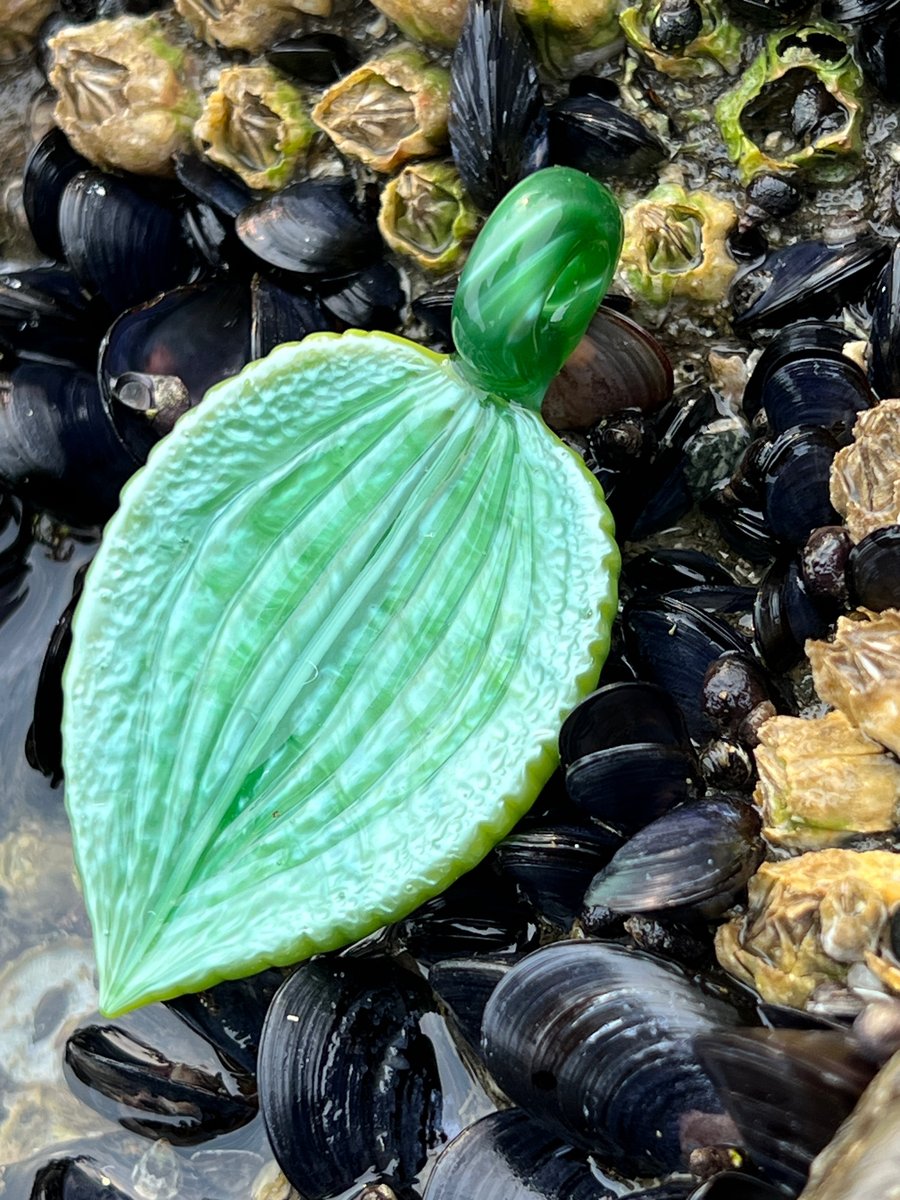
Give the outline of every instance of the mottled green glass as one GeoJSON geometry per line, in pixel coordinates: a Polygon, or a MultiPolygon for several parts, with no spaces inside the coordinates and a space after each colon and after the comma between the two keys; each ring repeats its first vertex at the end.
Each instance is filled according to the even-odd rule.
{"type": "Polygon", "coordinates": [[[595,479],[530,408],[497,394],[495,379],[508,378],[533,406],[539,385],[523,386],[530,361],[545,381],[597,306],[622,237],[618,213],[604,188],[576,172],[557,168],[520,183],[486,224],[460,289],[456,325],[467,328],[465,362],[383,333],[318,334],[285,346],[218,386],[176,426],[126,488],[87,577],[65,676],[64,764],[76,856],[94,933],[103,1011],[110,1014],[343,945],[403,915],[479,861],[529,807],[555,767],[557,730],[568,711],[594,685],[608,645],[619,562],[609,514],[595,479]],[[546,202],[557,265],[534,270],[536,226],[509,219],[522,205],[529,214],[546,202]],[[564,195],[581,197],[573,215],[581,238],[565,237],[564,195]],[[500,358],[505,303],[516,351],[500,358]],[[478,329],[497,346],[497,357],[479,352],[478,329]],[[486,265],[506,301],[496,304],[485,280],[486,265]],[[531,350],[523,332],[529,311],[535,315],[531,350]],[[585,219],[593,196],[596,228],[585,219]]]}

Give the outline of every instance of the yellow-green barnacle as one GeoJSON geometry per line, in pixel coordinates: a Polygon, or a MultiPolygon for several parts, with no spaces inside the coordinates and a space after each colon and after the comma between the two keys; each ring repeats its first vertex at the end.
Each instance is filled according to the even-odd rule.
{"type": "Polygon", "coordinates": [[[174,0],[174,7],[191,26],[199,38],[212,47],[218,46],[257,53],[267,48],[273,40],[294,30],[304,15],[326,17],[331,15],[332,0],[174,0]]]}
{"type": "Polygon", "coordinates": [[[56,8],[55,0],[0,0],[0,63],[15,56],[33,42],[43,22],[56,8]]]}
{"type": "Polygon", "coordinates": [[[449,161],[435,160],[408,165],[384,188],[378,220],[379,229],[385,241],[394,251],[413,258],[420,266],[433,271],[444,271],[456,266],[478,228],[479,215],[464,189],[456,167],[449,161]]]}
{"type": "Polygon", "coordinates": [[[889,831],[900,822],[900,764],[877,743],[857,730],[841,712],[831,712],[817,719],[803,719],[781,715],[770,718],[759,728],[759,743],[754,752],[760,777],[753,797],[763,816],[765,837],[771,844],[793,849],[809,850],[837,846],[850,834],[889,831]]]}
{"type": "Polygon", "coordinates": [[[140,174],[171,175],[173,154],[187,148],[200,105],[193,83],[193,65],[186,52],[168,41],[155,17],[125,16],[64,29],[48,41],[53,63],[48,77],[58,94],[54,117],[75,148],[90,161],[105,169],[120,169],[140,174]]]}
{"type": "Polygon", "coordinates": [[[745,183],[761,171],[789,171],[803,168],[820,179],[834,181],[851,176],[857,168],[863,115],[861,95],[862,75],[851,54],[845,32],[823,21],[813,26],[771,33],[761,54],[750,64],[736,87],[721,98],[716,107],[716,118],[725,144],[745,183]]]}
{"type": "Polygon", "coordinates": [[[735,75],[740,64],[743,35],[741,31],[729,18],[717,0],[641,0],[641,2],[624,10],[619,17],[622,30],[629,43],[649,58],[658,70],[672,77],[680,79],[703,77],[719,74],[722,70],[735,75]],[[683,37],[678,36],[678,29],[684,29],[683,37]]]}
{"type": "Polygon", "coordinates": [[[661,184],[624,213],[625,240],[619,267],[619,278],[635,297],[653,305],[665,305],[672,297],[683,296],[701,304],[716,304],[723,299],[736,270],[736,264],[727,251],[726,238],[737,219],[733,204],[702,191],[689,192],[677,184],[661,184]]]}
{"type": "Polygon", "coordinates": [[[604,48],[621,37],[616,0],[512,0],[512,7],[528,28],[532,40],[544,64],[555,72],[568,73],[572,60],[585,53],[604,48]]]}
{"type": "Polygon", "coordinates": [[[768,1002],[803,1007],[819,985],[846,983],[849,968],[861,963],[890,987],[892,965],[881,953],[891,916],[900,902],[900,872],[894,852],[829,849],[809,852],[784,861],[764,863],[749,884],[747,911],[721,927],[716,934],[716,951],[720,964],[739,980],[751,986],[768,1002]]]}
{"type": "Polygon", "coordinates": [[[362,161],[375,170],[388,173],[412,158],[437,155],[446,144],[449,97],[449,72],[433,64],[416,49],[406,46],[363,64],[326,91],[312,112],[313,120],[327,133],[339,150],[362,161]]]}
{"type": "Polygon", "coordinates": [[[412,40],[445,49],[452,49],[458,39],[468,5],[468,0],[372,0],[373,4],[401,29],[403,33],[412,40]]]}
{"type": "Polygon", "coordinates": [[[297,172],[317,131],[307,111],[303,98],[295,86],[271,66],[239,67],[224,68],[194,128],[194,140],[209,159],[237,174],[253,189],[272,190],[285,186],[297,172]]]}

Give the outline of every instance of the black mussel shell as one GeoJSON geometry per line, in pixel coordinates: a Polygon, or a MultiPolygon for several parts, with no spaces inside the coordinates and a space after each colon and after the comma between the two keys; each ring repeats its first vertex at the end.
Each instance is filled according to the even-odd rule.
{"type": "Polygon", "coordinates": [[[266,51],[266,59],[280,71],[305,83],[325,85],[335,82],[353,70],[359,64],[359,54],[347,40],[335,34],[319,32],[286,38],[276,42],[266,51]]]}
{"type": "Polygon", "coordinates": [[[787,431],[774,440],[764,461],[765,479],[764,509],[769,528],[779,541],[789,546],[799,547],[805,544],[812,530],[819,527],[838,523],[840,518],[830,502],[830,467],[839,448],[837,440],[824,428],[801,428],[787,431]]]}
{"type": "Polygon", "coordinates": [[[259,1044],[266,1013],[274,995],[284,981],[284,974],[276,969],[268,969],[255,975],[242,979],[225,981],[205,991],[184,995],[165,1002],[166,1006],[191,1028],[212,1045],[223,1064],[231,1070],[253,1076],[256,1070],[259,1044]]]}
{"type": "Polygon", "coordinates": [[[255,1117],[257,1110],[253,1079],[224,1078],[188,1064],[171,1061],[154,1048],[117,1026],[86,1026],[73,1033],[66,1044],[66,1062],[72,1073],[88,1087],[84,1098],[105,1115],[117,1120],[124,1128],[151,1138],[164,1137],[176,1145],[195,1145],[245,1125],[255,1117]]]}
{"type": "Polygon", "coordinates": [[[344,183],[308,180],[292,184],[277,193],[249,205],[237,217],[236,230],[241,242],[258,258],[272,266],[301,275],[335,279],[352,274],[378,257],[382,246],[373,215],[355,202],[351,186],[344,183]]]}
{"type": "Polygon", "coordinates": [[[874,390],[882,399],[900,395],[900,241],[898,241],[887,264],[882,272],[875,289],[870,340],[869,380],[874,390]]]}
{"type": "Polygon", "coordinates": [[[652,743],[687,748],[689,740],[683,717],[675,702],[665,689],[657,685],[644,682],[621,682],[605,685],[581,701],[566,718],[559,735],[560,758],[564,766],[571,765],[586,755],[602,750],[635,744],[652,743]]]}
{"type": "Polygon", "coordinates": [[[453,342],[451,325],[452,307],[456,289],[455,281],[451,284],[442,286],[419,296],[411,302],[411,309],[416,318],[424,323],[432,333],[437,335],[444,345],[452,348],[453,342]]]}
{"type": "Polygon", "coordinates": [[[368,1170],[388,1173],[402,1186],[411,1182],[425,1162],[427,1152],[439,1136],[441,1113],[440,1086],[433,1045],[420,1029],[420,1018],[432,1006],[427,986],[388,960],[343,958],[304,963],[276,994],[266,1019],[260,1047],[258,1076],[260,1104],[271,1148],[284,1174],[307,1200],[322,1200],[346,1190],[368,1170]]]}
{"type": "Polygon", "coordinates": [[[0,346],[15,360],[62,363],[90,370],[95,367],[98,345],[108,323],[108,312],[86,300],[75,278],[66,266],[34,267],[0,275],[0,346]]]}
{"type": "Polygon", "coordinates": [[[251,282],[251,317],[249,358],[253,360],[266,356],[277,346],[287,342],[300,341],[310,333],[330,330],[331,326],[317,296],[304,289],[287,289],[258,273],[251,282]]]}
{"type": "Polygon", "coordinates": [[[321,287],[320,292],[321,304],[343,327],[393,332],[398,328],[405,303],[405,298],[398,270],[390,263],[383,261],[372,264],[335,287],[321,287]]]}
{"type": "Polygon", "coordinates": [[[754,608],[754,639],[759,654],[769,669],[778,674],[787,671],[802,659],[806,639],[824,637],[836,613],[832,606],[810,595],[802,579],[799,555],[786,559],[782,558],[773,563],[761,582],[754,608]]]}
{"type": "Polygon", "coordinates": [[[552,429],[587,431],[596,426],[602,419],[626,409],[651,414],[661,410],[673,396],[673,376],[671,364],[663,348],[651,334],[629,318],[604,305],[597,311],[580,342],[548,389],[542,405],[542,416],[552,429]]]}
{"type": "Polygon", "coordinates": [[[59,208],[59,231],[65,257],[75,276],[88,293],[101,297],[115,314],[189,281],[196,275],[199,265],[195,249],[186,234],[178,208],[170,197],[164,196],[133,177],[125,179],[93,170],[76,174],[65,187],[59,208]]]}
{"type": "Polygon", "coordinates": [[[0,482],[15,494],[71,524],[85,526],[103,523],[115,510],[122,485],[140,463],[127,448],[115,428],[109,410],[95,378],[85,372],[56,365],[24,363],[0,380],[0,482]]]}
{"type": "Polygon", "coordinates": [[[207,205],[224,217],[233,219],[251,203],[253,194],[240,178],[230,172],[217,169],[206,160],[192,154],[179,154],[174,157],[175,174],[180,184],[199,201],[207,205]]]}
{"type": "Polygon", "coordinates": [[[568,931],[580,909],[585,889],[598,870],[607,863],[622,839],[600,829],[565,826],[551,826],[542,828],[531,828],[509,835],[495,847],[494,853],[504,874],[511,878],[530,905],[547,921],[568,931]]]}
{"type": "Polygon", "coordinates": [[[29,765],[51,779],[51,786],[56,786],[63,778],[61,725],[63,705],[62,675],[71,645],[71,624],[73,615],[81,594],[86,565],[76,573],[71,598],[56,624],[50,638],[41,668],[35,696],[33,720],[26,737],[25,752],[29,765]]]}
{"type": "Polygon", "coordinates": [[[900,607],[900,524],[878,528],[867,535],[850,550],[847,562],[847,570],[850,595],[854,605],[877,611],[900,607]]]}
{"type": "Polygon", "coordinates": [[[756,26],[768,28],[791,24],[800,18],[811,6],[811,0],[725,0],[726,8],[736,15],[756,26]]]}
{"type": "Polygon", "coordinates": [[[59,207],[65,187],[75,175],[90,168],[90,163],[74,150],[63,132],[54,126],[31,150],[25,165],[22,197],[23,207],[34,239],[39,248],[53,259],[62,259],[64,253],[59,231],[59,207]]]}
{"type": "Polygon", "coordinates": [[[711,1082],[692,1051],[692,1037],[737,1022],[732,1009],[697,990],[680,970],[614,944],[585,940],[554,943],[530,954],[510,969],[492,993],[484,1013],[483,1046],[487,1066],[508,1097],[572,1144],[600,1154],[615,1156],[643,1174],[678,1169],[693,1148],[728,1141],[734,1128],[724,1119],[711,1082]]]}
{"type": "Polygon", "coordinates": [[[597,96],[568,97],[557,103],[550,111],[550,156],[552,164],[573,167],[604,181],[611,177],[623,177],[643,174],[655,168],[667,155],[666,146],[638,120],[615,105],[597,96]]]}
{"type": "Polygon", "coordinates": [[[900,15],[893,11],[887,19],[868,23],[860,30],[856,44],[855,52],[865,77],[880,93],[889,102],[897,103],[900,99],[900,79],[895,68],[895,54],[900,34],[900,15]]]}
{"type": "Polygon", "coordinates": [[[734,1120],[754,1161],[765,1167],[770,1177],[798,1192],[805,1184],[811,1160],[829,1141],[853,1107],[874,1074],[876,1067],[865,1059],[849,1034],[835,1031],[783,1029],[742,1029],[717,1032],[695,1038],[695,1051],[716,1084],[720,1098],[734,1120]]]}
{"type": "Polygon", "coordinates": [[[569,81],[568,90],[569,95],[575,97],[594,95],[611,102],[617,101],[621,96],[621,90],[617,83],[611,78],[589,74],[580,74],[575,76],[569,81]]]}
{"type": "Polygon", "coordinates": [[[828,356],[815,352],[808,358],[797,358],[781,365],[769,373],[762,390],[762,403],[771,429],[776,433],[782,433],[794,427],[804,425],[828,427],[841,431],[851,430],[859,413],[875,404],[876,399],[861,369],[844,355],[828,356]]]}
{"type": "Polygon", "coordinates": [[[452,59],[451,72],[449,135],[453,157],[468,194],[481,210],[489,213],[504,195],[525,176],[549,164],[548,120],[536,64],[513,10],[504,2],[497,4],[489,0],[472,0],[452,59]]]}
{"type": "Polygon", "coordinates": [[[827,20],[849,25],[877,22],[882,23],[885,19],[894,15],[900,8],[900,0],[823,0],[822,11],[827,20]]]}
{"type": "Polygon", "coordinates": [[[620,913],[660,912],[671,909],[691,909],[708,918],[724,913],[758,867],[764,855],[759,813],[749,804],[724,796],[708,797],[669,812],[634,834],[592,881],[583,899],[587,907],[598,905],[620,913]]]}
{"type": "Polygon", "coordinates": [[[141,459],[183,412],[199,403],[211,386],[239,372],[251,357],[250,334],[250,298],[246,284],[214,280],[177,289],[123,314],[112,324],[100,348],[99,377],[123,437],[141,459]]]}
{"type": "Polygon", "coordinates": [[[723,621],[686,603],[666,597],[637,598],[628,603],[623,612],[623,625],[629,657],[637,666],[643,678],[665,687],[681,710],[692,739],[701,744],[713,736],[716,731],[703,710],[702,698],[704,677],[709,664],[728,650],[746,652],[747,642],[723,621]]]}
{"type": "Polygon", "coordinates": [[[890,244],[872,234],[850,242],[834,246],[820,241],[799,242],[772,252],[761,265],[740,278],[741,290],[758,282],[763,289],[749,305],[736,313],[732,321],[735,331],[740,332],[762,326],[776,326],[808,317],[820,317],[834,315],[847,303],[861,298],[882,267],[890,251],[890,244]]]}
{"type": "Polygon", "coordinates": [[[644,552],[627,562],[623,569],[624,580],[634,589],[643,589],[649,592],[658,593],[700,586],[732,585],[734,581],[729,571],[709,555],[699,550],[660,547],[644,552]]]}
{"type": "Polygon", "coordinates": [[[485,953],[494,954],[520,950],[528,946],[533,933],[531,912],[520,898],[513,883],[498,871],[494,862],[489,859],[457,880],[443,892],[427,901],[391,927],[392,940],[421,964],[429,965],[444,959],[485,953]]]}
{"type": "Polygon", "coordinates": [[[532,1200],[611,1200],[612,1194],[592,1172],[586,1157],[543,1128],[522,1110],[509,1109],[490,1114],[465,1129],[446,1148],[435,1163],[424,1194],[424,1200],[532,1200]]]}
{"type": "Polygon", "coordinates": [[[480,1055],[482,1025],[484,1009],[496,985],[515,961],[514,957],[472,958],[446,959],[434,964],[429,971],[429,984],[444,1007],[448,1009],[469,1044],[480,1055]]]}
{"type": "Polygon", "coordinates": [[[725,1171],[704,1182],[695,1190],[689,1193],[688,1200],[785,1200],[785,1193],[779,1188],[753,1176],[734,1171],[725,1171]]]}
{"type": "Polygon", "coordinates": [[[85,1156],[79,1156],[74,1158],[56,1159],[40,1169],[35,1176],[29,1200],[132,1200],[131,1196],[119,1188],[109,1177],[108,1168],[85,1156]]]}
{"type": "Polygon", "coordinates": [[[30,568],[27,561],[27,552],[31,543],[31,513],[17,498],[0,489],[0,627],[16,611],[26,598],[29,590],[28,579],[30,568]]]}
{"type": "Polygon", "coordinates": [[[748,419],[752,421],[763,406],[763,393],[769,377],[783,366],[799,359],[804,361],[813,360],[844,358],[843,349],[850,337],[841,326],[819,321],[798,321],[779,330],[770,340],[761,354],[745,387],[742,399],[742,406],[748,419]]]}
{"type": "Polygon", "coordinates": [[[759,502],[737,500],[728,482],[715,486],[701,503],[701,511],[714,520],[723,539],[742,556],[755,563],[767,563],[777,554],[778,546],[759,502]]]}

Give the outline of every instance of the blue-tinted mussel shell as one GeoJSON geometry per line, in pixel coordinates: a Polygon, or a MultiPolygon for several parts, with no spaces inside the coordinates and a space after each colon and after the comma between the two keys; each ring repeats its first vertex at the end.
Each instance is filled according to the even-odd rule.
{"type": "Polygon", "coordinates": [[[586,940],[554,943],[527,956],[505,973],[487,1003],[483,1025],[483,1047],[489,1070],[509,1097],[566,1141],[605,1156],[615,1156],[624,1165],[645,1174],[682,1168],[692,1147],[726,1141],[733,1128],[723,1116],[711,1082],[694,1055],[691,1042],[694,1035],[737,1023],[733,1010],[694,987],[679,969],[611,943],[586,940]]]}
{"type": "Polygon", "coordinates": [[[699,550],[659,547],[644,552],[627,562],[623,569],[624,578],[632,588],[640,588],[655,593],[700,586],[732,585],[734,581],[729,571],[709,555],[699,550]]]}
{"type": "Polygon", "coordinates": [[[759,357],[745,387],[742,399],[742,406],[748,419],[752,421],[763,405],[763,389],[770,375],[784,365],[799,359],[803,360],[842,357],[843,347],[849,339],[847,332],[840,326],[821,321],[805,320],[786,325],[769,340],[759,357]]]}
{"type": "Polygon", "coordinates": [[[722,1102],[734,1120],[751,1155],[772,1179],[789,1187],[794,1195],[803,1188],[812,1158],[829,1142],[843,1120],[848,1116],[876,1070],[874,1064],[866,1060],[850,1034],[837,1031],[798,1029],[744,1029],[718,1031],[695,1038],[695,1052],[715,1083],[722,1102]]]}
{"type": "Polygon", "coordinates": [[[151,1138],[164,1137],[176,1145],[194,1145],[243,1126],[255,1118],[257,1107],[253,1077],[237,1078],[224,1071],[214,1075],[200,1067],[171,1060],[139,1038],[116,1026],[85,1026],[73,1032],[66,1044],[66,1062],[70,1071],[88,1087],[83,1097],[102,1114],[118,1121],[124,1128],[151,1138]]]}
{"type": "Polygon", "coordinates": [[[753,806],[727,796],[710,796],[665,814],[633,835],[593,880],[585,895],[585,906],[601,906],[622,914],[691,909],[708,918],[723,913],[759,866],[764,854],[759,813],[753,806]]]}
{"type": "Polygon", "coordinates": [[[638,120],[617,106],[597,96],[568,97],[554,105],[550,113],[550,145],[551,161],[556,165],[574,167],[604,181],[611,177],[625,177],[643,174],[657,166],[666,157],[667,151],[662,142],[638,120]]]}
{"type": "Polygon", "coordinates": [[[850,594],[855,605],[878,611],[900,607],[900,524],[877,529],[867,535],[849,551],[847,563],[847,571],[850,594]]]}
{"type": "Polygon", "coordinates": [[[240,178],[227,171],[217,169],[207,161],[193,154],[177,154],[173,160],[177,179],[190,194],[226,218],[234,218],[252,202],[253,194],[240,178]]]}
{"type": "Polygon", "coordinates": [[[77,279],[89,294],[101,296],[114,315],[194,278],[199,268],[197,253],[186,234],[179,210],[171,194],[134,177],[127,179],[92,170],[75,175],[66,186],[59,207],[59,231],[65,258],[77,279]]]}
{"type": "Polygon", "coordinates": [[[434,964],[429,971],[429,984],[442,1003],[451,1013],[457,1025],[475,1052],[480,1054],[483,1015],[488,999],[499,982],[517,959],[513,956],[446,959],[434,964]]]}
{"type": "Polygon", "coordinates": [[[59,207],[65,187],[73,177],[91,166],[88,161],[75,151],[62,131],[54,126],[33,147],[25,164],[22,201],[30,229],[38,247],[53,259],[63,259],[63,249],[59,231],[59,207]]]}
{"type": "Polygon", "coordinates": [[[732,323],[737,332],[763,326],[777,326],[803,318],[831,316],[849,302],[861,298],[882,267],[890,251],[890,243],[873,235],[866,235],[852,242],[834,245],[819,241],[798,242],[772,252],[761,265],[740,278],[740,291],[757,284],[763,289],[751,303],[735,314],[732,323]]]}
{"type": "Polygon", "coordinates": [[[760,584],[754,609],[754,638],[757,649],[766,666],[773,672],[783,673],[802,660],[806,639],[824,637],[836,613],[834,606],[810,594],[802,578],[799,555],[788,557],[774,562],[760,584]]]}
{"type": "Polygon", "coordinates": [[[0,353],[8,370],[17,361],[57,362],[90,370],[95,368],[99,342],[109,322],[108,312],[102,304],[88,302],[69,268],[63,266],[41,266],[0,274],[0,353]]]}
{"type": "Polygon", "coordinates": [[[481,211],[490,212],[503,196],[525,176],[549,164],[548,120],[536,64],[517,18],[509,5],[485,0],[472,0],[452,58],[449,133],[452,155],[467,191],[481,211]]]}
{"type": "Polygon", "coordinates": [[[258,1077],[260,1105],[272,1151],[285,1175],[307,1200],[322,1200],[345,1190],[371,1169],[390,1174],[401,1186],[411,1183],[439,1136],[441,1116],[440,1083],[433,1045],[419,1024],[433,1002],[425,984],[386,959],[321,959],[303,964],[278,991],[267,1016],[260,1048],[258,1077]]]}
{"type": "Polygon", "coordinates": [[[80,1155],[72,1158],[62,1158],[53,1160],[36,1172],[29,1200],[134,1200],[133,1195],[123,1190],[111,1179],[108,1165],[99,1163],[89,1157],[80,1155]]]}
{"type": "Polygon", "coordinates": [[[830,475],[832,462],[839,448],[837,440],[824,428],[803,428],[790,430],[776,438],[769,448],[763,463],[765,488],[764,508],[768,525],[775,537],[788,546],[802,546],[814,528],[838,523],[839,518],[830,501],[830,475]]]}
{"type": "Polygon", "coordinates": [[[368,206],[357,204],[351,186],[344,182],[306,180],[291,185],[246,207],[236,218],[236,232],[242,243],[256,257],[269,265],[300,275],[329,279],[344,278],[379,258],[382,248],[373,213],[368,206]]]}

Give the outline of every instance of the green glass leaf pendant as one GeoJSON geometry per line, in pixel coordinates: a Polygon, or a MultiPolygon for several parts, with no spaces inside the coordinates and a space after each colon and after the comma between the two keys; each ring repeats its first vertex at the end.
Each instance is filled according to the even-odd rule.
{"type": "Polygon", "coordinates": [[[581,463],[543,424],[537,411],[544,389],[578,340],[610,279],[622,238],[618,209],[605,188],[577,172],[557,167],[526,179],[498,207],[472,251],[453,310],[459,356],[439,356],[403,339],[376,333],[319,334],[280,348],[213,390],[153,452],[146,467],[128,484],[86,580],[65,677],[64,741],[67,806],[96,947],[103,1011],[110,1015],[344,944],[404,914],[479,861],[527,809],[555,767],[557,730],[568,711],[596,683],[614,613],[618,556],[601,491],[581,463]]]}

